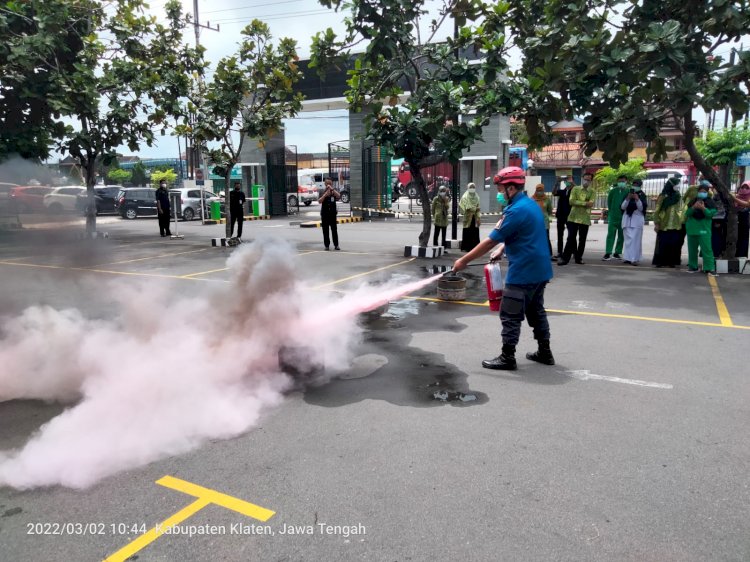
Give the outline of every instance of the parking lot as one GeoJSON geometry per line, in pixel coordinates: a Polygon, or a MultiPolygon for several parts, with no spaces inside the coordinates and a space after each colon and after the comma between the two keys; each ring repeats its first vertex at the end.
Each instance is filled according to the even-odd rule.
{"type": "MultiPolygon", "coordinates": [[[[546,293],[556,365],[551,368],[520,359],[518,372],[484,371],[480,361],[500,353],[499,319],[487,309],[482,267],[468,267],[466,301],[439,302],[434,283],[392,303],[382,316],[353,320],[334,316],[336,302],[354,303],[365,285],[405,283],[433,275],[432,266],[451,264],[458,250],[439,260],[406,259],[403,246],[416,243],[421,221],[391,220],[338,225],[341,252],[324,251],[320,229],[296,227],[297,217],[246,222],[240,248],[210,247],[210,238],[223,236],[224,226],[179,222],[180,240],[161,239],[155,219],[98,218],[107,239],[80,240],[78,220],[0,233],[0,309],[3,333],[0,401],[0,452],[21,448],[49,422],[70,415],[77,401],[7,400],[14,380],[69,374],[72,362],[101,366],[118,392],[84,386],[86,397],[107,394],[109,408],[88,412],[73,448],[60,445],[13,474],[29,488],[0,487],[0,557],[4,560],[552,560],[750,560],[749,487],[750,457],[747,349],[750,333],[749,276],[721,275],[713,284],[703,275],[601,262],[607,225],[591,225],[584,266],[559,267],[546,293]],[[243,410],[231,398],[245,397],[243,381],[200,387],[234,369],[253,381],[269,360],[264,351],[285,340],[327,350],[324,384],[252,391],[249,397],[267,396],[256,419],[240,421],[223,413],[243,410]],[[24,311],[39,304],[68,313],[52,317],[58,330],[24,342],[24,362],[12,332],[34,324],[24,311]],[[33,478],[74,482],[93,474],[84,486],[36,485],[33,478]],[[302,333],[285,330],[290,317],[307,319],[302,333]],[[81,330],[80,343],[59,338],[71,325],[81,330]],[[168,441],[189,426],[188,438],[168,441]]],[[[519,359],[535,347],[527,325],[518,348],[519,359]]],[[[654,233],[646,228],[643,251],[653,250],[654,233]]],[[[262,382],[272,386],[282,379],[269,377],[262,382]]]]}

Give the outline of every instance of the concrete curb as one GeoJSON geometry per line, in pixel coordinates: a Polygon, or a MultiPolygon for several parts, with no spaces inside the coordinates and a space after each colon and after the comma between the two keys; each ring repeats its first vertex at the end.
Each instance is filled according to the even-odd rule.
{"type": "MultiPolygon", "coordinates": [[[[300,228],[318,228],[322,226],[322,221],[308,221],[299,223],[300,228]]],[[[362,222],[363,219],[360,217],[352,217],[346,218],[337,219],[336,224],[345,224],[349,223],[362,222]]]]}

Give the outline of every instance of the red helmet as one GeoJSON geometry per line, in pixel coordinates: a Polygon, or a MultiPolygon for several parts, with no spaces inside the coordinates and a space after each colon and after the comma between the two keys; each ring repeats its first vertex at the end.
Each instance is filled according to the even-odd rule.
{"type": "Polygon", "coordinates": [[[512,166],[501,169],[494,177],[492,181],[496,184],[525,184],[525,173],[522,168],[515,166],[512,166]]]}

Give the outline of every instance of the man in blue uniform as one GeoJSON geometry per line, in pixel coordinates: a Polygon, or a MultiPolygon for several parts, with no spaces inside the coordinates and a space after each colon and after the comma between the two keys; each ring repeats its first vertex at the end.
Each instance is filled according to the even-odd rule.
{"type": "Polygon", "coordinates": [[[471,251],[454,262],[453,271],[461,271],[473,260],[483,255],[499,243],[503,244],[491,255],[491,259],[499,259],[504,251],[507,255],[509,263],[500,311],[502,327],[502,352],[497,358],[482,361],[482,366],[489,369],[513,370],[517,368],[515,353],[524,317],[533,329],[534,337],[538,342],[538,351],[526,354],[527,359],[548,365],[554,365],[554,359],[550,347],[550,329],[544,305],[544,289],[553,275],[549,254],[544,217],[538,205],[526,195],[524,190],[525,172],[519,167],[508,167],[499,171],[494,180],[499,192],[504,192],[508,205],[505,209],[503,218],[487,238],[471,251]]]}

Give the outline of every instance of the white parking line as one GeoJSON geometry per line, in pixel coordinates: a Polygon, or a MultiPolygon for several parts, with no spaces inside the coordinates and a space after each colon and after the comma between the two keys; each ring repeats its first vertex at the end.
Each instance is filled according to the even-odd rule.
{"type": "Polygon", "coordinates": [[[594,374],[587,370],[569,370],[567,371],[557,371],[560,373],[575,379],[584,381],[587,380],[600,380],[647,387],[666,389],[673,389],[673,385],[664,383],[659,383],[632,379],[628,379],[617,377],[606,376],[594,374]]]}

